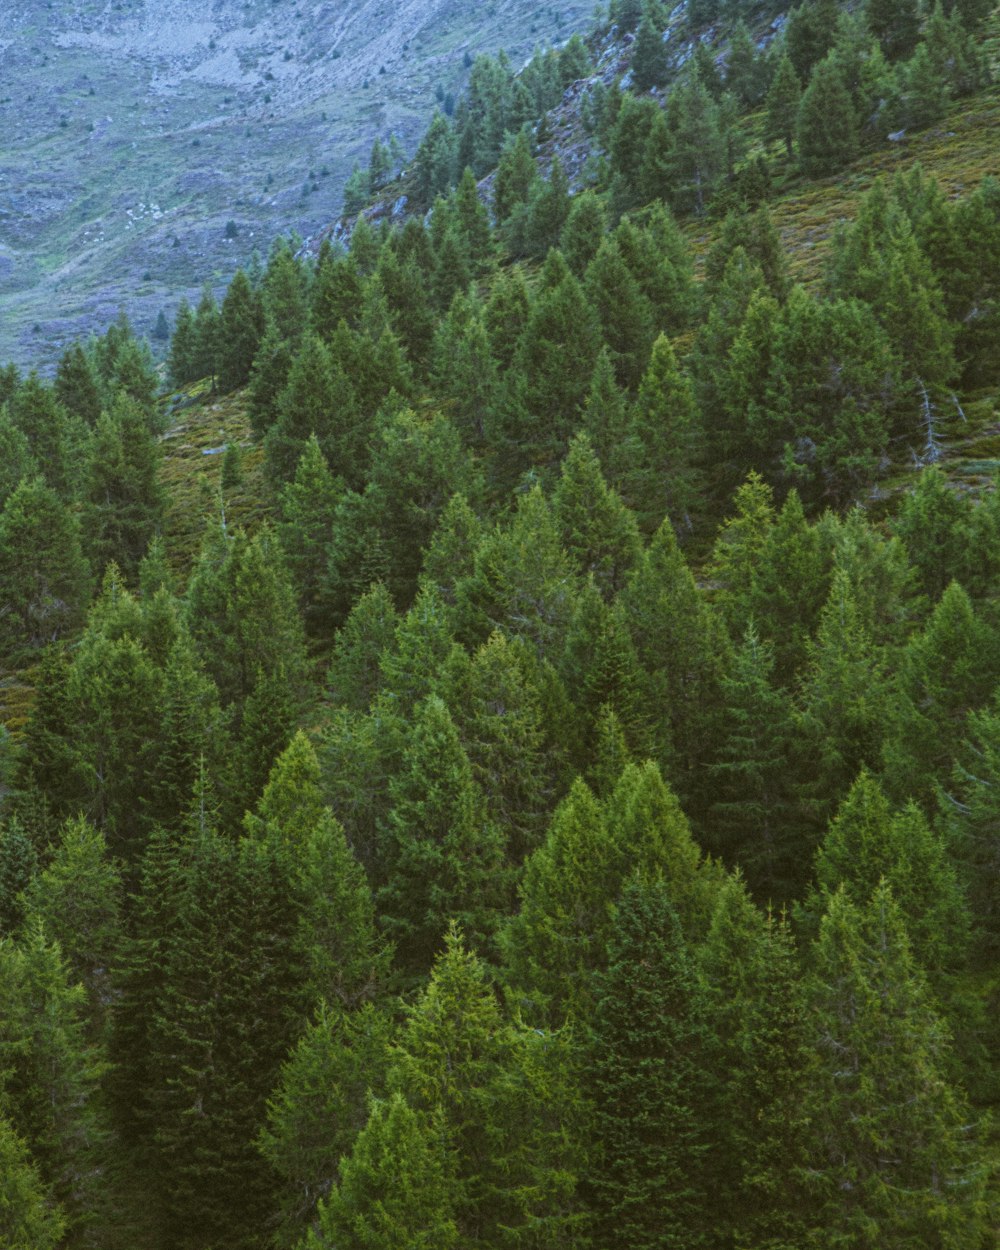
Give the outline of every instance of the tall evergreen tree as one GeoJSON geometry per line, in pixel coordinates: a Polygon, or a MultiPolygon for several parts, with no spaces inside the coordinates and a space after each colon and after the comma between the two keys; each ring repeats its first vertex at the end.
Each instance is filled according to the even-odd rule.
{"type": "Polygon", "coordinates": [[[595,1126],[600,1145],[595,1168],[589,1179],[596,1236],[608,1250],[697,1246],[703,1243],[706,1199],[700,1174],[707,1143],[700,1113],[704,1039],[696,976],[664,881],[631,880],[626,884],[610,929],[606,971],[597,978],[589,1079],[595,1095],[595,1126]]]}
{"type": "Polygon", "coordinates": [[[815,970],[810,987],[814,1044],[821,1063],[809,1097],[815,1144],[809,1174],[818,1201],[817,1226],[824,1236],[862,1247],[905,1247],[916,1243],[975,1244],[982,1234],[984,1171],[976,1124],[962,1093],[943,1075],[948,1061],[948,1034],[930,1001],[924,978],[912,954],[901,915],[888,886],[882,883],[868,902],[857,905],[841,890],[831,898],[814,953],[815,970]]]}

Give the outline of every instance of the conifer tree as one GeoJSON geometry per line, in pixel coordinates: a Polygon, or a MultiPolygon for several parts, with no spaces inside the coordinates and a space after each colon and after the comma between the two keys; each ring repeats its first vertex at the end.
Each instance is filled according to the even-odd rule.
{"type": "Polygon", "coordinates": [[[101,574],[110,562],[114,562],[128,581],[134,582],[141,561],[150,543],[163,524],[165,509],[164,494],[159,475],[160,449],[150,430],[144,413],[138,404],[119,394],[110,410],[99,417],[91,442],[85,471],[84,510],[91,563],[101,574]]]}
{"type": "Polygon", "coordinates": [[[610,912],[620,881],[614,879],[619,849],[609,840],[604,811],[584,782],[578,779],[554,814],[545,841],[527,860],[519,888],[520,908],[501,934],[505,970],[512,989],[512,1000],[531,1024],[558,1028],[569,1011],[581,1020],[589,1019],[594,1000],[593,973],[603,965],[610,912]]]}
{"type": "Polygon", "coordinates": [[[91,427],[95,425],[101,412],[102,398],[97,377],[90,361],[80,344],[76,343],[66,350],[60,359],[53,385],[55,397],[67,413],[74,415],[91,427]]]}
{"type": "Polygon", "coordinates": [[[704,214],[709,201],[726,175],[726,153],[720,111],[696,71],[671,92],[669,121],[674,135],[673,162],[674,204],[677,209],[695,212],[699,217],[704,214]]]}
{"type": "Polygon", "coordinates": [[[385,830],[388,882],[379,895],[379,911],[388,936],[395,942],[397,967],[411,981],[428,969],[450,919],[459,920],[479,949],[489,952],[500,910],[505,906],[508,888],[504,867],[505,851],[502,834],[490,820],[453,721],[442,699],[433,695],[418,706],[409,741],[406,768],[390,784],[392,803],[385,830]]]}
{"type": "Polygon", "coordinates": [[[583,414],[583,429],[600,464],[602,472],[608,484],[616,490],[620,488],[624,464],[623,446],[626,438],[627,420],[627,401],[616,381],[610,353],[605,346],[598,357],[591,378],[591,383],[583,414]]]}
{"type": "Polygon", "coordinates": [[[274,1244],[283,1250],[295,1244],[306,1228],[317,1223],[317,1203],[329,1194],[338,1177],[341,1160],[346,1157],[368,1118],[368,1095],[383,1096],[393,1023],[388,1013],[368,1003],[355,1012],[322,1004],[282,1066],[279,1083],[268,1105],[268,1120],[260,1140],[260,1149],[280,1178],[279,1221],[274,1244]]]}
{"type": "Polygon", "coordinates": [[[355,604],[335,639],[327,682],[329,693],[336,704],[361,712],[366,711],[382,685],[384,656],[392,649],[400,618],[390,597],[381,583],[375,583],[355,604]]]}
{"type": "Polygon", "coordinates": [[[316,435],[311,433],[300,456],[293,480],[283,486],[279,500],[280,516],[277,532],[297,594],[306,631],[313,637],[323,637],[330,629],[322,601],[326,578],[328,549],[332,540],[336,505],[343,491],[340,484],[331,472],[316,435]]]}
{"type": "Polygon", "coordinates": [[[452,682],[446,696],[469,759],[474,780],[481,787],[491,820],[505,832],[509,860],[518,865],[538,845],[555,786],[553,762],[547,749],[542,698],[532,679],[526,648],[496,632],[477,650],[467,668],[452,682]]]}
{"type": "Polygon", "coordinates": [[[341,1167],[341,1181],[319,1209],[318,1230],[309,1233],[300,1250],[414,1250],[432,1246],[447,1250],[460,1244],[454,1216],[455,1207],[453,1169],[442,1127],[432,1118],[418,1117],[402,1095],[395,1094],[386,1103],[372,1102],[368,1121],[341,1167]]]}
{"type": "Polygon", "coordinates": [[[220,311],[218,362],[218,382],[220,390],[226,392],[247,384],[257,350],[264,331],[263,310],[258,296],[251,286],[244,270],[238,269],[229,286],[220,311]]]}
{"type": "Polygon", "coordinates": [[[564,549],[583,576],[593,576],[595,584],[605,598],[609,599],[620,590],[639,557],[640,545],[639,533],[635,521],[620,499],[606,484],[599,463],[585,434],[578,434],[572,441],[552,498],[552,504],[564,549]]]}
{"type": "Polygon", "coordinates": [[[797,115],[795,133],[800,166],[808,175],[821,176],[835,172],[855,157],[858,144],[858,127],[853,103],[835,58],[827,57],[817,65],[802,96],[797,115]]]}
{"type": "Polygon", "coordinates": [[[570,211],[560,237],[559,247],[571,271],[578,279],[582,279],[587,268],[598,252],[606,233],[606,222],[604,209],[600,199],[592,190],[588,189],[573,197],[570,211]]]}
{"type": "Polygon", "coordinates": [[[695,466],[699,458],[700,425],[690,381],[680,370],[670,341],[662,333],[654,343],[648,365],[643,374],[620,456],[623,462],[622,490],[644,534],[653,534],[667,517],[679,528],[690,526],[690,511],[699,498],[700,475],[695,466]]]}
{"type": "Polygon", "coordinates": [[[0,1118],[0,1238],[9,1250],[56,1250],[63,1242],[65,1222],[60,1209],[50,1201],[36,1167],[24,1145],[6,1118],[0,1118]]]}
{"type": "Polygon", "coordinates": [[[24,479],[4,504],[0,519],[0,649],[9,662],[22,662],[50,643],[74,634],[82,623],[90,588],[90,568],[82,553],[78,520],[40,478],[24,479]]]}
{"type": "Polygon", "coordinates": [[[945,843],[913,802],[894,813],[877,780],[863,771],[834,817],[817,854],[815,867],[816,887],[803,910],[819,916],[839,890],[857,906],[863,906],[882,883],[889,888],[906,929],[913,956],[922,971],[928,974],[939,993],[945,986],[942,978],[964,967],[969,945],[969,912],[945,843]]]}
{"type": "Polygon", "coordinates": [[[10,939],[0,941],[0,1104],[3,1116],[23,1141],[54,1204],[53,1211],[63,1210],[71,1238],[78,1239],[101,1205],[103,1179],[98,1164],[104,1133],[98,1109],[98,1085],[106,1066],[99,1048],[84,1035],[83,986],[73,986],[58,944],[48,938],[39,920],[33,920],[17,943],[10,939]]]}
{"type": "Polygon", "coordinates": [[[596,1236],[608,1250],[698,1246],[707,1220],[700,1173],[707,1142],[700,1113],[704,1039],[696,977],[664,880],[632,879],[626,884],[610,928],[606,970],[597,977],[589,1080],[595,1095],[595,1127],[600,1145],[595,1169],[588,1179],[596,1236]]]}
{"type": "Polygon", "coordinates": [[[612,354],[619,380],[624,388],[633,389],[637,387],[648,357],[653,337],[653,310],[622,256],[613,237],[606,237],[586,270],[585,279],[585,292],[601,326],[604,339],[612,354]]]}
{"type": "Polygon", "coordinates": [[[10,417],[14,425],[27,439],[29,449],[46,484],[62,499],[68,499],[76,480],[72,462],[73,452],[71,433],[65,412],[58,403],[52,388],[44,385],[34,370],[14,393],[9,402],[10,417]]]}
{"type": "Polygon", "coordinates": [[[829,597],[823,608],[801,685],[799,730],[805,758],[810,761],[811,779],[807,785],[816,817],[821,825],[862,769],[878,767],[883,739],[891,724],[889,693],[882,652],[875,642],[845,570],[834,569],[829,597]]]}
{"type": "Polygon", "coordinates": [[[80,817],[65,824],[50,864],[29,884],[24,897],[26,924],[39,923],[50,939],[59,944],[72,984],[82,984],[86,992],[89,1037],[102,1041],[111,999],[111,970],[116,964],[121,941],[122,882],[117,866],[109,859],[104,837],[80,817]]]}
{"type": "Polygon", "coordinates": [[[920,19],[918,7],[914,0],[866,0],[864,12],[868,28],[879,41],[884,55],[891,61],[905,59],[914,51],[919,37],[920,19]]]}
{"type": "Polygon", "coordinates": [[[793,144],[801,95],[801,89],[798,76],[786,51],[779,60],[765,101],[766,110],[765,131],[767,138],[773,141],[780,140],[784,143],[787,155],[790,161],[794,154],[793,144]]]}
{"type": "Polygon", "coordinates": [[[651,3],[644,6],[632,51],[632,81],[637,91],[648,91],[652,88],[665,86],[667,71],[667,58],[656,6],[651,3]]]}
{"type": "Polygon", "coordinates": [[[0,409],[0,507],[4,504],[23,479],[37,477],[39,473],[37,461],[32,453],[26,435],[12,422],[8,409],[0,409]]]}
{"type": "Polygon", "coordinates": [[[970,710],[983,704],[997,674],[992,629],[979,618],[966,592],[955,582],[950,583],[923,630],[909,641],[902,658],[896,682],[895,710],[884,746],[886,785],[894,797],[929,800],[936,782],[950,774],[962,723],[970,710]]]}
{"type": "Polygon", "coordinates": [[[734,657],[731,671],[723,680],[726,733],[716,761],[710,767],[717,788],[707,824],[708,844],[729,863],[739,863],[757,897],[766,900],[788,898],[798,876],[797,865],[800,855],[796,797],[788,773],[796,729],[790,699],[775,685],[773,652],[767,641],[760,638],[752,620],[734,657]]]}
{"type": "Polygon", "coordinates": [[[708,936],[697,957],[706,1032],[703,1117],[708,1123],[711,1146],[705,1160],[704,1185],[711,1198],[712,1236],[748,1246],[803,1245],[811,1225],[810,1196],[804,1183],[811,1140],[806,1103],[815,1063],[808,1047],[808,1021],[798,961],[787,922],[756,909],[737,875],[722,885],[708,936]]]}
{"type": "Polygon", "coordinates": [[[975,1244],[982,1232],[984,1174],[976,1124],[963,1095],[944,1075],[950,1058],[947,1032],[930,1001],[924,978],[913,956],[899,909],[884,882],[867,902],[857,905],[841,890],[831,898],[813,956],[815,972],[810,985],[814,1045],[821,1063],[809,1100],[815,1142],[808,1172],[818,1202],[817,1227],[848,1244],[901,1248],[916,1243],[975,1244]]]}
{"type": "Polygon", "coordinates": [[[620,597],[641,663],[656,751],[689,814],[699,821],[709,786],[703,765],[714,756],[720,739],[722,703],[720,682],[728,667],[730,650],[721,621],[709,610],[680,551],[669,519],[660,526],[620,597]]]}
{"type": "Polygon", "coordinates": [[[0,937],[13,937],[20,929],[24,916],[24,904],[23,893],[28,887],[38,868],[38,854],[31,836],[16,817],[11,817],[0,829],[0,937]]]}
{"type": "Polygon", "coordinates": [[[808,524],[798,492],[793,487],[764,539],[748,602],[749,615],[775,647],[775,678],[780,685],[791,688],[805,660],[808,642],[815,632],[820,612],[827,598],[830,582],[828,559],[818,527],[808,524]]]}
{"type": "Polygon", "coordinates": [[[493,190],[493,205],[496,222],[500,227],[509,220],[518,208],[528,203],[538,176],[532,146],[532,140],[528,128],[522,127],[513,138],[509,138],[505,144],[497,167],[493,190]]]}

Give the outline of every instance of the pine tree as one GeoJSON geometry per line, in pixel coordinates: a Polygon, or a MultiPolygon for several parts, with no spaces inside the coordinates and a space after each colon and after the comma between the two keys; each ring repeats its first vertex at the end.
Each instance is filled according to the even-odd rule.
{"type": "Polygon", "coordinates": [[[586,435],[580,434],[573,438],[552,497],[552,503],[563,547],[581,574],[593,576],[595,585],[608,600],[621,589],[638,559],[640,551],[639,533],[635,521],[618,496],[608,487],[586,435]]]}
{"type": "Polygon", "coordinates": [[[720,112],[696,71],[671,92],[669,119],[674,137],[673,161],[674,204],[677,209],[695,212],[699,216],[703,215],[709,201],[721,183],[726,174],[726,154],[720,112]]]}
{"type": "Polygon", "coordinates": [[[817,65],[802,96],[796,120],[796,145],[802,170],[811,176],[821,176],[835,172],[853,159],[858,147],[858,125],[852,100],[835,59],[828,57],[817,65]]]}
{"type": "Polygon", "coordinates": [[[70,984],[68,969],[57,944],[49,939],[37,919],[29,925],[18,943],[10,939],[0,941],[0,1099],[4,1117],[24,1143],[57,1212],[62,1207],[71,1240],[78,1239],[101,1208],[103,1180],[98,1165],[104,1133],[98,1110],[98,1085],[106,1067],[99,1049],[84,1036],[83,987],[70,984]]]}
{"type": "Polygon", "coordinates": [[[218,359],[218,386],[224,393],[246,384],[250,377],[253,364],[264,330],[264,316],[260,300],[242,269],[238,269],[229,286],[220,311],[218,359]]]}
{"type": "Polygon", "coordinates": [[[642,19],[638,27],[632,51],[632,81],[637,91],[648,91],[655,87],[664,87],[667,75],[667,55],[656,7],[652,4],[646,4],[643,9],[642,19]]]}
{"type": "Polygon", "coordinates": [[[622,462],[622,490],[644,534],[653,534],[667,517],[679,528],[690,526],[690,511],[699,498],[700,476],[695,466],[699,458],[700,425],[690,380],[680,371],[670,341],[662,333],[654,342],[648,366],[643,374],[620,456],[622,462]]]}
{"type": "Polygon", "coordinates": [[[542,698],[532,679],[530,659],[523,646],[496,632],[479,648],[446,695],[470,763],[473,777],[483,794],[491,821],[505,832],[509,860],[517,866],[541,841],[545,817],[556,784],[553,761],[547,747],[542,698]]]}
{"type": "Polygon", "coordinates": [[[52,389],[41,382],[34,370],[12,396],[9,402],[9,414],[14,425],[27,439],[29,451],[39,466],[39,471],[46,484],[62,499],[68,498],[75,483],[71,430],[65,412],[58,403],[52,389]]]}
{"type": "Polygon", "coordinates": [[[22,926],[25,910],[22,892],[28,888],[38,868],[38,854],[32,839],[17,817],[11,817],[0,830],[0,938],[15,936],[22,926]]]}
{"type": "Polygon", "coordinates": [[[716,762],[709,766],[716,785],[716,798],[711,807],[708,820],[709,844],[729,862],[741,865],[757,897],[767,900],[790,897],[800,854],[795,794],[788,775],[796,728],[789,696],[775,686],[773,651],[751,622],[734,657],[731,673],[723,679],[726,733],[716,762]]]}
{"type": "Polygon", "coordinates": [[[950,583],[922,632],[911,639],[903,654],[897,676],[894,714],[884,746],[885,775],[888,789],[895,798],[930,799],[937,781],[943,780],[951,771],[960,730],[968,711],[985,703],[996,674],[993,632],[977,615],[972,602],[957,582],[950,583]]]}
{"type": "Polygon", "coordinates": [[[55,1250],[62,1245],[65,1222],[60,1209],[51,1202],[36,1167],[22,1141],[5,1118],[0,1118],[0,1238],[7,1250],[55,1250]]]}
{"type": "Polygon", "coordinates": [[[633,879],[626,884],[610,928],[606,971],[597,977],[589,1078],[594,1091],[598,1156],[589,1183],[596,1235],[608,1250],[643,1250],[654,1247],[687,1247],[702,1244],[700,1232],[706,1224],[706,1195],[702,1194],[700,1172],[707,1143],[700,1113],[704,1041],[696,976],[664,881],[633,879]]]}
{"type": "Polygon", "coordinates": [[[502,931],[501,941],[507,978],[512,988],[512,1000],[531,1024],[558,1028],[568,1011],[581,1020],[589,1019],[594,1000],[594,973],[604,964],[610,910],[620,884],[614,873],[619,850],[608,837],[604,811],[584,782],[578,779],[556,811],[545,840],[526,862],[519,889],[520,909],[502,931]]]}
{"type": "Polygon", "coordinates": [[[4,504],[0,519],[0,649],[9,663],[24,662],[48,644],[74,634],[81,625],[90,589],[90,570],[82,552],[78,521],[41,478],[24,479],[4,504]]]}
{"type": "Polygon", "coordinates": [[[805,661],[808,642],[815,632],[821,610],[829,592],[830,574],[828,559],[818,527],[808,524],[797,490],[792,489],[766,535],[750,593],[748,606],[750,616],[774,646],[776,681],[781,685],[791,689],[805,661]]]}
{"type": "Polygon", "coordinates": [[[801,684],[799,729],[804,758],[810,760],[811,779],[807,785],[816,818],[821,826],[863,768],[878,767],[883,739],[892,722],[882,650],[876,645],[845,570],[835,568],[828,600],[823,608],[801,684]]]}
{"type": "Polygon", "coordinates": [[[806,1102],[814,1072],[814,1060],[808,1049],[808,1018],[795,948],[787,923],[755,908],[738,876],[723,884],[708,936],[697,957],[706,1036],[703,1084],[707,1093],[701,1110],[712,1142],[704,1164],[704,1186],[712,1201],[712,1232],[716,1240],[737,1245],[774,1247],[804,1245],[812,1222],[811,1198],[804,1183],[811,1141],[806,1102]]]}
{"type": "Polygon", "coordinates": [[[440,1125],[417,1116],[402,1096],[397,1094],[384,1103],[372,1102],[368,1121],[341,1167],[341,1182],[319,1208],[318,1230],[309,1232],[302,1250],[415,1250],[432,1246],[447,1250],[460,1244],[454,1217],[454,1183],[450,1158],[440,1125]]]}
{"type": "Polygon", "coordinates": [[[963,1095],[943,1075],[949,1061],[947,1032],[932,1006],[921,971],[913,957],[902,919],[889,887],[882,882],[870,900],[857,906],[842,889],[831,898],[814,953],[814,974],[810,987],[814,1045],[822,1065],[812,1085],[809,1109],[814,1118],[814,1152],[808,1172],[818,1200],[817,1225],[823,1236],[859,1246],[898,1248],[919,1243],[974,1244],[982,1234],[984,1171],[976,1124],[963,1095]]]}
{"type": "Polygon", "coordinates": [[[765,102],[766,111],[765,134],[769,140],[782,140],[790,161],[794,155],[793,142],[796,130],[797,118],[801,97],[801,89],[798,76],[786,52],[779,59],[765,102]]]}
{"type": "Polygon", "coordinates": [[[219,309],[210,286],[206,284],[194,313],[191,369],[197,379],[208,378],[213,390],[215,387],[221,341],[221,330],[219,309]]]}
{"type": "Polygon", "coordinates": [[[866,0],[864,13],[868,28],[878,40],[887,59],[893,61],[905,59],[912,54],[918,42],[920,29],[920,14],[915,0],[866,0]]]}
{"type": "Polygon", "coordinates": [[[64,826],[50,864],[34,878],[24,893],[26,924],[40,923],[48,937],[59,945],[73,984],[81,983],[86,992],[89,1034],[95,1041],[102,1038],[110,1014],[109,1005],[112,998],[111,970],[116,964],[121,942],[122,879],[116,866],[109,858],[104,837],[80,817],[64,826]]]}
{"type": "Polygon", "coordinates": [[[509,138],[505,144],[497,167],[493,190],[493,202],[494,216],[499,227],[505,224],[520,206],[526,205],[530,199],[538,176],[529,128],[522,127],[513,138],[509,138]]]}
{"type": "Polygon", "coordinates": [[[653,337],[653,310],[623,258],[613,238],[608,236],[601,244],[585,275],[585,292],[600,323],[604,339],[612,354],[620,382],[626,388],[633,389],[637,387],[648,357],[653,337]]]}
{"type": "Polygon", "coordinates": [[[601,351],[594,366],[589,393],[585,404],[583,416],[583,429],[600,464],[602,473],[610,486],[616,490],[620,489],[625,460],[624,451],[628,414],[626,398],[617,384],[610,353],[605,346],[601,351]]]}
{"type": "Polygon", "coordinates": [[[336,505],[343,492],[341,485],[331,472],[316,435],[311,434],[299,459],[294,479],[283,486],[279,500],[280,518],[277,533],[296,590],[305,628],[312,637],[324,637],[330,629],[323,603],[329,545],[332,541],[336,505]]]}
{"type": "Polygon", "coordinates": [[[260,1137],[260,1149],[282,1181],[278,1230],[274,1240],[281,1250],[295,1244],[308,1226],[317,1224],[317,1203],[328,1195],[339,1174],[340,1164],[368,1119],[368,1092],[382,1097],[393,1023],[388,1014],[367,1003],[356,1012],[320,1005],[315,1018],[283,1064],[278,1086],[268,1105],[268,1122],[260,1137]]]}
{"type": "Polygon", "coordinates": [[[67,413],[77,417],[91,427],[95,425],[102,409],[102,394],[92,365],[80,343],[75,343],[60,358],[53,384],[55,397],[67,413]]]}
{"type": "Polygon", "coordinates": [[[864,906],[883,882],[890,890],[906,929],[913,957],[939,991],[945,986],[942,978],[964,967],[969,947],[969,912],[945,843],[913,802],[894,813],[877,780],[863,771],[837,812],[817,853],[815,868],[816,888],[803,908],[818,918],[838,891],[857,906],[864,906]]]}
{"type": "Polygon", "coordinates": [[[151,541],[163,524],[165,509],[164,493],[159,474],[160,450],[141,408],[123,395],[118,395],[109,411],[99,417],[89,449],[85,472],[84,507],[90,559],[95,570],[102,572],[113,561],[128,581],[135,582],[140,563],[151,541]]]}
{"type": "Polygon", "coordinates": [[[720,740],[722,704],[721,680],[728,667],[730,650],[722,623],[709,609],[680,550],[671,523],[663,521],[620,597],[640,660],[657,755],[688,812],[698,821],[711,788],[703,766],[714,755],[720,740]]]}
{"type": "Polygon", "coordinates": [[[508,889],[503,836],[490,820],[453,721],[442,699],[432,695],[418,706],[411,733],[405,770],[389,784],[392,803],[385,830],[389,882],[379,894],[379,911],[388,936],[395,942],[397,967],[411,980],[427,970],[451,918],[460,921],[480,950],[490,951],[499,913],[506,904],[508,889]]]}
{"type": "Polygon", "coordinates": [[[605,212],[601,201],[594,191],[587,189],[573,197],[568,217],[561,233],[559,247],[571,271],[578,279],[582,279],[588,266],[597,254],[607,231],[605,212]]]}

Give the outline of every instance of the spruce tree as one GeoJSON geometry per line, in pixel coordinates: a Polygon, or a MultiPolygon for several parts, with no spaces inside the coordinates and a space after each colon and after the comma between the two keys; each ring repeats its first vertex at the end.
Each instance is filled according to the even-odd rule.
{"type": "Polygon", "coordinates": [[[597,459],[586,435],[580,434],[573,439],[551,499],[563,546],[581,574],[593,576],[595,585],[608,600],[621,589],[639,557],[640,543],[638,528],[633,517],[617,495],[607,486],[597,459]]]}
{"type": "Polygon", "coordinates": [[[461,1244],[454,1217],[455,1187],[447,1142],[438,1121],[418,1116],[399,1093],[385,1102],[372,1101],[367,1124],[359,1135],[350,1154],[342,1162],[340,1183],[320,1206],[318,1224],[301,1245],[301,1250],[416,1250],[430,1246],[448,1250],[461,1244]]]}
{"type": "Polygon", "coordinates": [[[656,5],[651,3],[644,6],[642,19],[638,28],[632,51],[632,81],[637,91],[648,91],[655,87],[664,87],[667,74],[667,57],[656,5]]]}
{"type": "Polygon", "coordinates": [[[23,1141],[14,1131],[6,1118],[0,1118],[0,1238],[8,1250],[55,1250],[64,1243],[65,1220],[59,1207],[52,1203],[23,1141]]]}
{"type": "Polygon", "coordinates": [[[305,628],[312,637],[323,637],[330,632],[323,602],[329,544],[332,540],[336,505],[343,491],[341,485],[331,472],[316,435],[310,434],[297,464],[294,479],[283,486],[279,499],[280,517],[277,532],[297,594],[305,628]]]}
{"type": "Polygon", "coordinates": [[[508,884],[504,867],[505,851],[502,834],[490,821],[453,721],[442,699],[432,696],[417,707],[404,770],[390,785],[392,804],[385,831],[389,881],[379,896],[379,911],[388,936],[395,942],[397,967],[411,981],[428,969],[450,919],[458,919],[480,950],[490,951],[500,910],[507,904],[508,884]]]}
{"type": "Polygon", "coordinates": [[[135,581],[140,563],[151,541],[163,525],[165,510],[164,494],[160,479],[160,450],[141,408],[121,394],[98,420],[90,446],[85,472],[84,507],[90,559],[95,570],[101,573],[110,562],[114,562],[129,582],[135,581]]]}
{"type": "Polygon", "coordinates": [[[858,145],[858,126],[853,103],[835,59],[829,56],[817,65],[802,96],[796,120],[796,144],[800,164],[804,172],[813,176],[821,176],[835,172],[854,158],[858,145]]]}
{"type": "Polygon", "coordinates": [[[595,1096],[595,1128],[599,1144],[595,1168],[588,1178],[596,1235],[607,1250],[640,1250],[701,1245],[707,1212],[700,1173],[707,1144],[700,1114],[704,1040],[696,975],[664,881],[632,879],[626,884],[610,928],[606,970],[597,977],[588,1078],[595,1096]]]}
{"type": "Polygon", "coordinates": [[[220,390],[227,392],[247,383],[264,328],[263,312],[258,295],[254,292],[244,271],[238,268],[227,290],[220,313],[218,361],[218,382],[220,390]]]}
{"type": "Polygon", "coordinates": [[[977,1124],[963,1094],[945,1076],[950,1054],[947,1032],[931,1002],[922,973],[913,956],[900,913],[887,884],[881,883],[869,901],[855,905],[843,889],[831,898],[813,955],[814,973],[810,983],[813,1043],[821,1063],[808,1100],[815,1136],[808,1174],[818,1202],[817,1229],[847,1244],[899,1248],[919,1243],[974,1244],[982,1234],[984,1171],[977,1124]]]}
{"type": "Polygon", "coordinates": [[[765,102],[766,111],[765,134],[769,140],[780,140],[784,143],[787,155],[790,161],[794,154],[793,144],[801,95],[801,89],[798,76],[786,52],[778,62],[765,102]]]}
{"type": "Polygon", "coordinates": [[[796,732],[792,705],[786,693],[775,686],[773,648],[760,638],[752,620],[733,659],[732,671],[723,679],[726,732],[716,761],[709,767],[717,788],[707,823],[709,844],[729,863],[739,864],[758,898],[771,901],[792,896],[800,853],[797,804],[788,769],[796,732]]]}
{"type": "Polygon", "coordinates": [[[809,1050],[809,1024],[799,965],[788,923],[755,907],[737,875],[723,884],[708,935],[697,956],[706,1031],[703,1116],[711,1142],[704,1166],[704,1183],[711,1200],[713,1238],[736,1245],[777,1247],[806,1244],[811,1218],[811,1200],[805,1182],[811,1138],[806,1106],[816,1062],[809,1050]]]}
{"type": "Polygon", "coordinates": [[[90,569],[82,550],[78,520],[41,478],[24,479],[4,504],[0,519],[0,649],[8,663],[21,663],[37,654],[45,645],[73,635],[82,623],[90,588],[90,569]]]}

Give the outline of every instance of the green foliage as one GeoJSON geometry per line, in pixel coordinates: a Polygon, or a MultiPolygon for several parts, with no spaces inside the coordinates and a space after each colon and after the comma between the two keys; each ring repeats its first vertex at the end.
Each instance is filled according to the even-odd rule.
{"type": "Polygon", "coordinates": [[[487,953],[508,893],[503,834],[487,817],[483,798],[447,707],[438,697],[432,696],[418,706],[407,746],[407,768],[390,783],[391,807],[386,826],[388,881],[379,896],[380,913],[387,933],[396,945],[396,962],[402,974],[411,980],[426,971],[439,947],[449,920],[458,920],[480,949],[487,953]]]}
{"type": "Polygon", "coordinates": [[[862,1246],[904,1246],[935,1239],[945,1244],[975,1243],[982,1234],[984,1171],[976,1124],[963,1095],[944,1076],[948,1060],[948,1034],[933,1007],[890,888],[882,882],[868,901],[855,905],[842,889],[831,899],[813,955],[815,970],[810,986],[814,1044],[821,1062],[808,1103],[823,1115],[815,1121],[810,1177],[818,1203],[818,1224],[825,1233],[862,1246]]]}
{"type": "Polygon", "coordinates": [[[700,1166],[707,1145],[700,1114],[703,1037],[696,978],[666,883],[656,878],[649,882],[633,879],[626,884],[610,927],[606,971],[598,976],[588,1077],[595,1099],[595,1126],[602,1146],[590,1177],[595,1233],[609,1250],[646,1247],[686,1247],[699,1244],[706,1198],[700,1191],[700,1166]]]}
{"type": "Polygon", "coordinates": [[[23,1142],[15,1133],[5,1118],[0,1123],[0,1236],[9,1250],[54,1250],[61,1244],[65,1223],[60,1211],[47,1200],[47,1194],[23,1142]]]}
{"type": "Polygon", "coordinates": [[[802,96],[796,120],[796,146],[801,167],[808,174],[818,176],[834,173],[854,158],[858,145],[858,124],[852,100],[836,60],[828,56],[817,65],[802,96]]]}
{"type": "Polygon", "coordinates": [[[41,478],[25,478],[5,502],[0,518],[0,650],[9,661],[24,662],[48,644],[73,635],[82,623],[90,590],[90,568],[83,554],[78,520],[41,478]]]}

